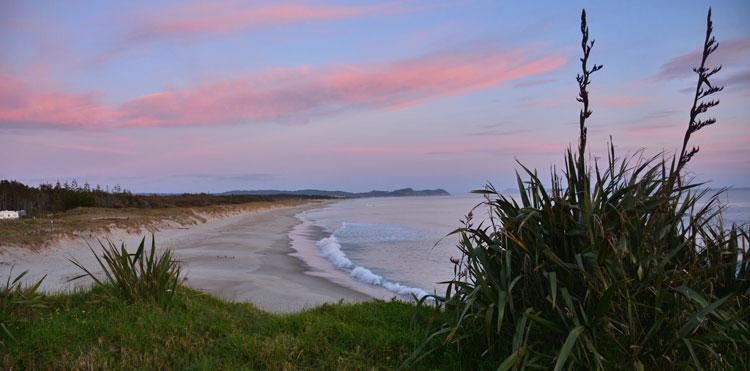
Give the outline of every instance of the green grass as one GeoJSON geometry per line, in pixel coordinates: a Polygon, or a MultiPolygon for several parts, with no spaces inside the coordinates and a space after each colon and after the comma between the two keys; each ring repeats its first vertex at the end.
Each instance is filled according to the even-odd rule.
{"type": "MultiPolygon", "coordinates": [[[[155,303],[141,302],[130,303],[112,298],[101,288],[91,291],[44,297],[45,308],[21,308],[15,312],[16,320],[9,327],[15,338],[0,346],[0,369],[347,369],[396,369],[424,338],[429,311],[407,303],[377,301],[353,305],[344,304],[326,305],[297,314],[277,315],[264,312],[247,303],[229,303],[186,288],[180,288],[168,310],[155,303]]],[[[461,369],[461,362],[456,353],[439,351],[417,364],[416,369],[461,369]]]]}

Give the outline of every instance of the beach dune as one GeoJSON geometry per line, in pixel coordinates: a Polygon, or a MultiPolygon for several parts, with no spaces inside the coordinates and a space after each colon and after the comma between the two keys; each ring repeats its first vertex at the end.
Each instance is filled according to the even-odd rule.
{"type": "MultiPolygon", "coordinates": [[[[249,301],[262,309],[274,312],[289,312],[298,311],[325,303],[340,302],[357,302],[370,299],[368,295],[336,284],[323,278],[305,274],[311,268],[297,258],[289,254],[293,252],[288,234],[293,227],[300,222],[294,215],[317,206],[319,202],[295,206],[284,206],[241,213],[229,216],[208,218],[208,222],[188,227],[163,229],[155,234],[158,249],[171,248],[183,267],[187,286],[206,292],[230,301],[249,301]]],[[[96,238],[107,238],[116,243],[125,242],[129,249],[134,249],[144,235],[115,232],[90,237],[61,240],[40,251],[32,251],[20,247],[0,246],[0,277],[7,277],[12,266],[15,273],[29,269],[29,281],[47,275],[41,289],[48,292],[69,291],[78,286],[91,284],[83,280],[68,282],[71,277],[78,275],[80,271],[67,260],[74,257],[88,267],[97,268],[96,261],[87,246],[99,247],[96,238]]]]}

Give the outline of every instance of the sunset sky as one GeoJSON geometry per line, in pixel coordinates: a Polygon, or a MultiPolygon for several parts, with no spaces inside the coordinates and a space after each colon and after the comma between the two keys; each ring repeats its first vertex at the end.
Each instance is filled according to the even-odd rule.
{"type": "Polygon", "coordinates": [[[750,186],[750,1],[599,2],[409,1],[397,2],[320,2],[196,1],[188,2],[0,1],[0,177],[34,184],[74,178],[94,184],[119,184],[135,192],[216,192],[234,189],[289,189],[314,188],[358,191],[401,188],[443,188],[460,194],[490,181],[501,188],[513,185],[516,159],[543,172],[562,161],[563,150],[577,138],[576,74],[580,67],[580,9],[586,7],[595,44],[591,60],[605,67],[592,78],[589,141],[594,154],[601,154],[611,133],[620,153],[675,151],[687,123],[695,82],[694,68],[704,36],[706,11],[711,4],[719,47],[712,64],[724,64],[716,80],[726,86],[713,113],[719,122],[693,138],[702,149],[688,168],[700,180],[712,180],[715,186],[750,186]]]}

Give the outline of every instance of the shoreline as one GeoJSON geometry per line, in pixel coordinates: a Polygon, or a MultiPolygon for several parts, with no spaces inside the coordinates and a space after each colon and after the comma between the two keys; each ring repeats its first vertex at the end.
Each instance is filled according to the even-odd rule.
{"type": "MultiPolygon", "coordinates": [[[[291,238],[291,245],[294,251],[291,255],[296,257],[306,265],[307,269],[305,274],[312,277],[321,278],[333,283],[365,294],[373,298],[384,300],[396,299],[401,300],[411,300],[404,296],[380,286],[359,280],[353,277],[351,271],[338,268],[330,261],[320,255],[320,248],[317,244],[322,240],[333,237],[333,232],[328,232],[322,227],[313,223],[305,214],[312,209],[306,209],[295,216],[300,222],[293,227],[289,234],[291,238]]],[[[332,204],[321,205],[321,209],[332,204]]]]}
{"type": "MultiPolygon", "coordinates": [[[[292,206],[282,206],[211,218],[204,223],[187,227],[165,228],[155,234],[157,249],[170,248],[181,262],[187,286],[209,293],[229,301],[249,301],[261,309],[273,312],[295,312],[325,303],[358,302],[373,299],[370,295],[308,273],[314,269],[297,256],[289,234],[301,221],[294,215],[329,203],[324,201],[292,206]]],[[[96,260],[87,247],[88,243],[97,251],[98,244],[93,236],[80,236],[76,238],[59,240],[39,252],[16,246],[0,246],[0,277],[7,277],[12,266],[15,275],[29,269],[25,282],[29,284],[42,276],[47,275],[40,289],[46,292],[63,292],[90,285],[90,280],[81,279],[72,283],[66,281],[80,272],[68,259],[75,258],[89,268],[97,267],[96,260]]],[[[133,234],[123,230],[98,235],[117,244],[125,242],[129,250],[135,250],[144,233],[133,234]]]]}

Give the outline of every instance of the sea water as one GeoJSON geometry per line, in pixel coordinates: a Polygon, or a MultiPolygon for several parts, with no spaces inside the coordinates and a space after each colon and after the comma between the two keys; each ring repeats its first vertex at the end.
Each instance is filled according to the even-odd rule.
{"type": "MultiPolygon", "coordinates": [[[[309,210],[297,215],[301,222],[290,234],[296,255],[310,266],[309,274],[324,277],[337,283],[385,299],[393,297],[408,298],[414,296],[420,298],[428,294],[444,295],[446,286],[443,282],[453,278],[453,265],[449,259],[461,257],[457,247],[457,236],[448,234],[462,225],[461,221],[472,209],[483,201],[482,196],[471,194],[450,196],[374,198],[350,199],[334,202],[323,207],[309,210]]],[[[729,223],[747,224],[750,219],[750,189],[734,189],[723,194],[720,199],[727,207],[724,213],[724,222],[729,223]]],[[[479,207],[474,210],[474,220],[484,219],[487,212],[486,207],[479,207]]],[[[503,193],[517,198],[516,194],[503,193]]]]}

